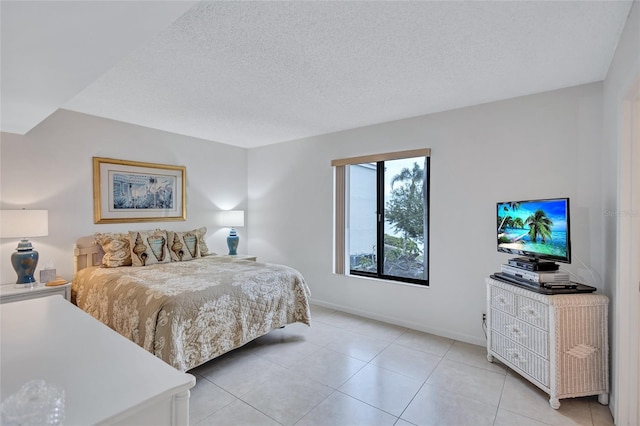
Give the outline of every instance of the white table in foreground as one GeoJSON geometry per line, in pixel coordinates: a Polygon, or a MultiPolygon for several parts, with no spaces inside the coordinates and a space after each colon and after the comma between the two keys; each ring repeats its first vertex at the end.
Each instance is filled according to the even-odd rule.
{"type": "Polygon", "coordinates": [[[5,304],[0,307],[1,323],[0,350],[1,359],[0,372],[1,395],[3,399],[16,392],[28,381],[39,379],[62,386],[65,391],[65,425],[113,424],[160,425],[188,425],[189,401],[189,389],[195,385],[195,379],[192,375],[180,372],[104,325],[58,295],[5,304]]]}

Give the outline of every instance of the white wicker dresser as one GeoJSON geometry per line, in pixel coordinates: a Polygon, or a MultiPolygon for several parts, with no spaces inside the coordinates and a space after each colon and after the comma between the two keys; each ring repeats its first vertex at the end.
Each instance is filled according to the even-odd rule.
{"type": "Polygon", "coordinates": [[[601,404],[608,404],[609,379],[608,360],[608,299],[605,295],[591,293],[552,295],[541,294],[487,277],[487,358],[491,363],[496,358],[550,395],[550,405],[557,410],[560,406],[560,399],[592,395],[597,395],[601,404]]]}

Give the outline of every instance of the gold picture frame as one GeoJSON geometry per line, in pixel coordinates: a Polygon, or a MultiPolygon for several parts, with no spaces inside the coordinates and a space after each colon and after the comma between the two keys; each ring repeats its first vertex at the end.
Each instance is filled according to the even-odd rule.
{"type": "Polygon", "coordinates": [[[186,221],[186,167],[115,159],[99,157],[93,157],[94,215],[94,224],[117,223],[169,221],[186,221]]]}

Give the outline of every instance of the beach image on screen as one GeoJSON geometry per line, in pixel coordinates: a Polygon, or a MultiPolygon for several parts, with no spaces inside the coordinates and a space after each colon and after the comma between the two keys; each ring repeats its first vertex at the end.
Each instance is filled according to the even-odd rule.
{"type": "Polygon", "coordinates": [[[515,253],[521,253],[531,256],[546,256],[567,258],[568,241],[567,234],[567,199],[557,199],[555,200],[547,200],[499,203],[497,207],[498,245],[499,250],[515,253]]]}

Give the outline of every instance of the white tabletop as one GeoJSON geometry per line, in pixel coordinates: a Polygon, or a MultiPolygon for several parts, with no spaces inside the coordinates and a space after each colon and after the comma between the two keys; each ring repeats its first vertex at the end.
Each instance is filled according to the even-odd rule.
{"type": "Polygon", "coordinates": [[[4,296],[20,294],[26,293],[47,292],[53,292],[60,291],[60,287],[61,288],[71,287],[71,282],[66,282],[68,283],[56,286],[48,286],[44,283],[34,283],[30,285],[17,284],[13,283],[9,283],[0,285],[0,294],[4,296]]]}
{"type": "Polygon", "coordinates": [[[195,379],[192,375],[180,372],[117,333],[57,295],[0,305],[1,326],[0,345],[1,364],[0,374],[1,396],[3,400],[20,389],[22,385],[31,380],[41,379],[63,387],[66,395],[65,416],[64,424],[93,424],[98,423],[138,406],[147,404],[171,394],[189,389],[195,385],[195,379]]]}

